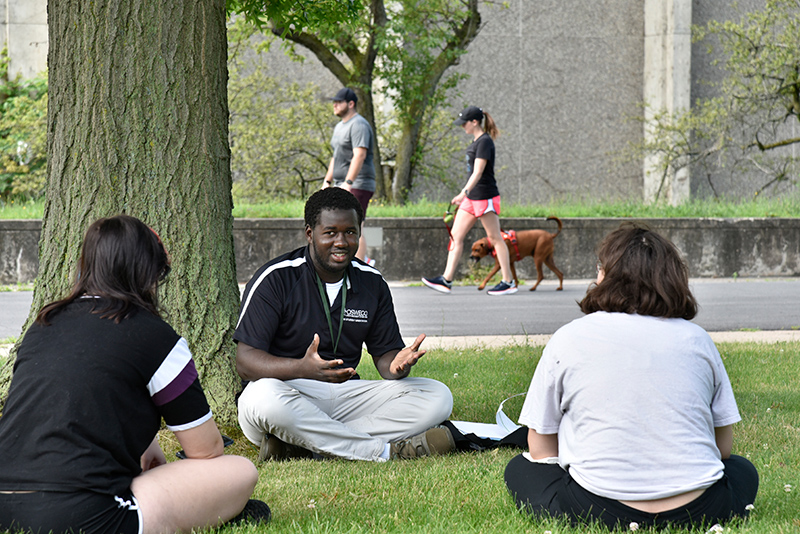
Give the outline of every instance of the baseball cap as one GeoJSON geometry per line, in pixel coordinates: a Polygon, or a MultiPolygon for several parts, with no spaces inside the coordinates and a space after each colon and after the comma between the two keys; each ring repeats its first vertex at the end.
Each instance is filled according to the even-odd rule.
{"type": "Polygon", "coordinates": [[[481,121],[484,117],[483,111],[479,108],[474,106],[469,106],[459,113],[459,117],[455,120],[453,124],[458,125],[462,125],[469,121],[474,120],[481,121]]]}
{"type": "Polygon", "coordinates": [[[345,87],[338,91],[336,95],[329,100],[336,101],[342,101],[353,102],[358,103],[358,98],[356,94],[352,89],[345,87]]]}

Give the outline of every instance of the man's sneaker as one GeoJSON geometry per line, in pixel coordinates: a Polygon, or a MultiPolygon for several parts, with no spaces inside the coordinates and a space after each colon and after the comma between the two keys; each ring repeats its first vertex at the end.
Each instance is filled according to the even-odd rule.
{"type": "Polygon", "coordinates": [[[364,260],[365,263],[372,267],[375,267],[376,261],[374,258],[365,257],[364,260]]]}
{"type": "Polygon", "coordinates": [[[273,435],[265,434],[261,443],[258,458],[261,462],[271,460],[277,461],[298,458],[312,458],[314,453],[299,446],[286,443],[273,435]]]}
{"type": "Polygon", "coordinates": [[[271,517],[271,512],[267,504],[262,501],[253,499],[249,499],[242,511],[228,522],[229,525],[237,525],[243,523],[265,523],[269,521],[271,517]]]}
{"type": "Polygon", "coordinates": [[[455,443],[450,430],[444,427],[434,427],[425,432],[404,440],[398,441],[390,444],[390,459],[412,459],[426,456],[441,455],[455,450],[455,443]]]}
{"type": "Polygon", "coordinates": [[[504,281],[502,281],[487,292],[490,295],[504,295],[516,293],[518,290],[515,282],[512,281],[510,284],[504,281]]]}
{"type": "Polygon", "coordinates": [[[451,293],[452,282],[449,282],[441,275],[433,278],[423,278],[421,279],[424,284],[434,290],[444,293],[451,293]]]}

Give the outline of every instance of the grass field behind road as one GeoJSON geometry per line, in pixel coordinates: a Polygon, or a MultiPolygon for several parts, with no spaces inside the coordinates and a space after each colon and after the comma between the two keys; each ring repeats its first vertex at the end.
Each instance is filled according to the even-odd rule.
{"type": "MultiPolygon", "coordinates": [[[[720,218],[761,217],[800,217],[800,195],[776,198],[756,198],[744,201],[732,201],[711,199],[690,201],[681,206],[651,205],[630,201],[608,201],[586,202],[561,201],[544,204],[515,204],[505,197],[502,206],[502,218],[544,217],[554,215],[563,218],[573,217],[634,218],[711,217],[720,218]]],[[[442,217],[448,206],[446,202],[431,202],[424,199],[404,206],[388,205],[374,198],[370,203],[368,214],[370,218],[387,217],[442,217]]],[[[258,204],[235,203],[233,214],[236,218],[303,218],[304,200],[297,199],[258,204]]],[[[38,219],[43,216],[44,200],[14,200],[0,201],[0,219],[38,219]]]]}
{"type": "MultiPolygon", "coordinates": [[[[255,496],[267,502],[273,510],[273,522],[267,527],[221,528],[219,532],[322,533],[361,533],[382,532],[405,533],[590,533],[607,531],[599,527],[570,528],[555,520],[531,521],[518,513],[503,484],[503,472],[508,461],[520,451],[506,449],[380,464],[336,460],[272,462],[259,465],[260,476],[255,496]]],[[[733,385],[743,421],[734,426],[734,453],[748,457],[760,471],[761,485],[750,520],[727,526],[725,532],[767,534],[800,532],[800,342],[770,344],[738,343],[718,344],[733,385]]],[[[498,404],[511,395],[526,391],[543,348],[539,347],[514,346],[497,349],[431,350],[421,361],[412,374],[439,379],[451,388],[455,401],[452,419],[493,423],[498,404]]],[[[231,452],[255,459],[256,451],[235,431],[229,430],[238,439],[231,452]]],[[[507,402],[505,412],[515,421],[523,403],[522,397],[507,402]]],[[[367,359],[358,370],[364,378],[378,378],[367,359]]]]}

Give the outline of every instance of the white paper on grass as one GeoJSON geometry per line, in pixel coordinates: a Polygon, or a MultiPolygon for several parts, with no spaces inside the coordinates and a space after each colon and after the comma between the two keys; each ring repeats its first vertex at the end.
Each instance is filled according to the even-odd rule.
{"type": "Polygon", "coordinates": [[[500,440],[521,427],[514,423],[503,411],[504,404],[510,399],[527,394],[525,393],[519,393],[508,398],[501,402],[496,413],[496,424],[481,423],[461,421],[451,421],[454,426],[463,434],[467,434],[472,433],[479,437],[489,439],[500,440]]]}

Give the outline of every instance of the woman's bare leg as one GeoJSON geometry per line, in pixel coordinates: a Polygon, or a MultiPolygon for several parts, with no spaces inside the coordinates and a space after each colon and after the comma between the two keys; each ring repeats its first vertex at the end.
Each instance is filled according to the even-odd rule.
{"type": "Polygon", "coordinates": [[[462,254],[463,250],[464,239],[477,220],[477,218],[464,210],[457,210],[451,231],[452,235],[452,247],[448,253],[446,268],[443,274],[445,279],[449,281],[453,280],[455,275],[457,266],[462,254]]]}
{"type": "Polygon", "coordinates": [[[251,495],[259,475],[252,462],[244,457],[225,455],[210,459],[189,459],[172,462],[146,471],[134,479],[131,488],[139,504],[144,524],[143,533],[148,534],[159,534],[169,532],[188,532],[195,528],[213,527],[229,520],[241,512],[251,495]]]}

